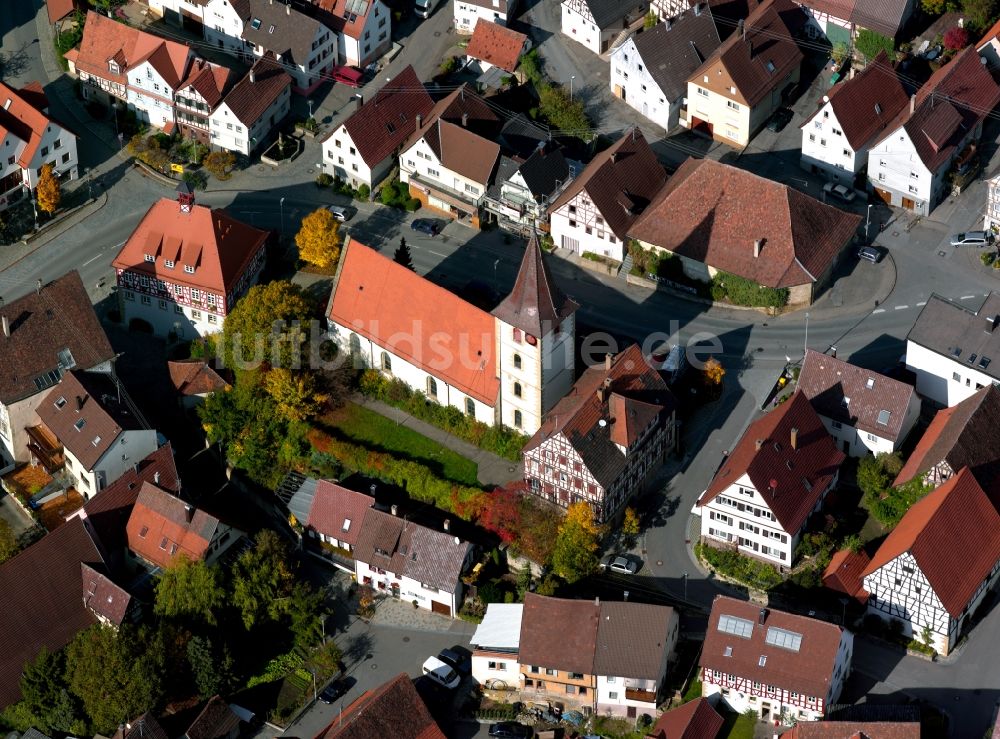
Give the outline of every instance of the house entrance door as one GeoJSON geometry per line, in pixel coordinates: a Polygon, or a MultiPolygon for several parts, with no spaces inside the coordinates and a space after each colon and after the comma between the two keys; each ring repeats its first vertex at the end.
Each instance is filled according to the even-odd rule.
{"type": "Polygon", "coordinates": [[[761,718],[763,721],[767,721],[770,719],[771,709],[770,704],[765,702],[761,704],[761,718]]]}
{"type": "Polygon", "coordinates": [[[909,210],[913,210],[915,207],[915,201],[912,199],[903,196],[902,201],[902,207],[909,210]]]}

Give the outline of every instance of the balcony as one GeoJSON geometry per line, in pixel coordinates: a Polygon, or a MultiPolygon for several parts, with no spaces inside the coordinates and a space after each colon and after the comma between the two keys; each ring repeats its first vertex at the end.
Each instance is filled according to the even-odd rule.
{"type": "Polygon", "coordinates": [[[25,431],[29,438],[27,446],[31,453],[49,473],[53,473],[63,468],[65,463],[65,458],[63,448],[53,433],[44,425],[26,427],[25,431]]]}
{"type": "Polygon", "coordinates": [[[655,705],[657,697],[656,691],[645,690],[633,688],[626,688],[625,693],[625,699],[631,701],[647,703],[655,705]]]}
{"type": "Polygon", "coordinates": [[[415,187],[450,205],[459,211],[477,213],[479,208],[483,201],[485,195],[475,195],[457,190],[438,181],[413,172],[409,177],[409,182],[415,187]]]}

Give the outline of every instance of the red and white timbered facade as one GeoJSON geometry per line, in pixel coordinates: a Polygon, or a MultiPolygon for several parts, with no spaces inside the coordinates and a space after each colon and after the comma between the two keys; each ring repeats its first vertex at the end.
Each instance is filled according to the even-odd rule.
{"type": "Polygon", "coordinates": [[[605,218],[586,191],[581,189],[570,201],[550,213],[551,234],[556,245],[581,255],[585,252],[590,252],[620,261],[624,258],[625,245],[621,239],[617,238],[608,225],[605,218]]]}

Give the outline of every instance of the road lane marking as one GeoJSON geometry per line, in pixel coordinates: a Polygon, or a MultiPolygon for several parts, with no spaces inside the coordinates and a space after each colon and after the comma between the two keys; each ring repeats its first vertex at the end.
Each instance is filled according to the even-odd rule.
{"type": "Polygon", "coordinates": [[[926,305],[926,301],[922,301],[915,304],[919,307],[920,306],[924,306],[926,305]]]}
{"type": "Polygon", "coordinates": [[[429,249],[425,250],[429,253],[441,258],[447,258],[447,255],[439,253],[435,251],[429,249]]]}
{"type": "Polygon", "coordinates": [[[885,309],[880,309],[882,308],[878,309],[873,310],[873,314],[877,314],[884,313],[885,311],[885,309]]]}
{"type": "Polygon", "coordinates": [[[894,307],[894,310],[900,310],[907,309],[910,307],[907,305],[900,305],[894,307]]]}
{"type": "Polygon", "coordinates": [[[966,296],[962,296],[960,299],[964,300],[969,299],[973,299],[977,296],[973,295],[970,295],[966,296]]]}
{"type": "Polygon", "coordinates": [[[87,265],[101,257],[101,253],[93,257],[82,264],[81,266],[87,266],[87,265]]]}

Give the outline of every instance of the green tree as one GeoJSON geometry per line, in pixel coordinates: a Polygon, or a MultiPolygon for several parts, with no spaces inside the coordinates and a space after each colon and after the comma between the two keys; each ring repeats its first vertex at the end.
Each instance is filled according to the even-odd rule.
{"type": "Polygon", "coordinates": [[[415,272],[412,258],[411,250],[406,242],[405,238],[401,238],[393,258],[395,262],[415,272]]]}
{"type": "Polygon", "coordinates": [[[879,457],[868,455],[860,460],[857,471],[857,483],[860,489],[868,496],[872,498],[880,497],[889,487],[891,480],[879,457]]]}
{"type": "Polygon", "coordinates": [[[234,686],[233,671],[233,658],[225,647],[222,654],[218,654],[211,639],[203,636],[194,636],[187,642],[186,653],[188,664],[200,697],[207,698],[220,693],[227,693],[234,686]]]}
{"type": "Polygon", "coordinates": [[[204,167],[219,180],[228,180],[231,176],[231,172],[235,165],[236,161],[235,156],[231,151],[225,150],[221,150],[210,153],[206,156],[203,162],[204,167]]]}
{"type": "Polygon", "coordinates": [[[562,133],[580,138],[589,141],[591,124],[585,112],[583,102],[580,95],[573,99],[565,87],[544,84],[537,91],[539,98],[539,111],[543,118],[555,129],[562,133]]]}
{"type": "Polygon", "coordinates": [[[656,13],[653,9],[650,9],[644,19],[643,25],[644,29],[648,30],[656,26],[658,22],[658,17],[656,13]]]}
{"type": "Polygon", "coordinates": [[[0,565],[14,556],[20,551],[20,547],[17,538],[9,524],[4,520],[0,520],[0,565]]]}
{"type": "Polygon", "coordinates": [[[66,733],[81,735],[87,732],[87,727],[81,717],[82,712],[78,704],[69,694],[64,681],[65,661],[62,652],[51,652],[43,646],[34,660],[25,664],[20,683],[23,698],[22,703],[23,713],[31,715],[31,725],[47,734],[66,733]]]}
{"type": "Polygon", "coordinates": [[[162,690],[159,676],[162,670],[161,653],[155,644],[147,643],[142,634],[124,626],[118,633],[99,624],[78,633],[66,648],[66,679],[70,692],[81,701],[95,731],[109,736],[125,717],[134,717],[155,708],[162,698],[162,690]]]}
{"type": "Polygon", "coordinates": [[[542,69],[542,62],[539,54],[537,48],[533,48],[528,53],[523,55],[519,61],[519,69],[527,81],[531,83],[537,87],[542,84],[544,77],[542,69]]]}
{"type": "Polygon", "coordinates": [[[313,312],[313,307],[297,285],[285,280],[278,280],[252,287],[225,318],[222,334],[222,351],[225,365],[236,370],[255,369],[263,363],[297,369],[308,354],[308,324],[313,312]]]}
{"type": "Polygon", "coordinates": [[[962,11],[966,19],[966,23],[981,31],[985,31],[996,18],[997,14],[997,0],[963,0],[961,4],[962,11]]]}
{"type": "Polygon", "coordinates": [[[234,564],[232,570],[232,603],[240,610],[245,628],[249,630],[264,621],[275,621],[288,611],[295,581],[294,576],[288,565],[289,554],[288,547],[274,531],[262,530],[256,537],[254,546],[241,554],[234,564]]]}
{"type": "Polygon", "coordinates": [[[867,62],[874,59],[880,51],[884,51],[891,58],[894,53],[895,46],[893,39],[885,36],[869,29],[860,29],[856,42],[856,48],[865,58],[867,62]]]}
{"type": "Polygon", "coordinates": [[[300,229],[294,238],[301,259],[321,269],[328,269],[336,265],[339,259],[341,240],[339,234],[339,228],[340,224],[329,210],[324,207],[320,207],[302,219],[300,229]]]}
{"type": "Polygon", "coordinates": [[[552,559],[554,572],[570,584],[592,573],[597,568],[601,528],[596,524],[592,508],[585,502],[577,502],[569,506],[556,538],[552,559]]]}
{"type": "Polygon", "coordinates": [[[215,611],[223,606],[226,596],[216,569],[207,565],[203,560],[192,560],[184,556],[178,556],[168,568],[161,574],[156,583],[154,611],[159,615],[170,617],[190,618],[199,620],[210,625],[216,625],[215,611]]]}
{"type": "Polygon", "coordinates": [[[304,370],[296,372],[279,366],[267,372],[264,383],[267,391],[275,402],[278,412],[290,421],[303,421],[315,417],[329,397],[317,389],[315,375],[311,372],[304,370]]]}
{"type": "Polygon", "coordinates": [[[307,650],[317,643],[323,636],[323,621],[326,615],[323,608],[323,598],[322,594],[311,589],[307,583],[298,582],[294,585],[288,606],[289,628],[293,635],[294,645],[300,652],[307,650]]]}
{"type": "Polygon", "coordinates": [[[957,0],[921,0],[921,8],[927,13],[931,15],[939,15],[947,12],[951,12],[959,10],[962,4],[957,0]]]}

